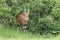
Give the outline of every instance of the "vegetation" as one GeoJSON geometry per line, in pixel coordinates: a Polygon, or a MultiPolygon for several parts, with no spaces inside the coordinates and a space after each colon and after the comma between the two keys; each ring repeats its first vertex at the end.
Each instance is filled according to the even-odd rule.
{"type": "Polygon", "coordinates": [[[56,35],[53,35],[49,33],[46,35],[32,34],[34,33],[28,32],[17,31],[14,29],[10,29],[6,28],[5,29],[3,25],[0,25],[0,40],[59,40],[60,38],[60,34],[56,35]],[[2,27],[1,28],[1,26],[2,26],[2,27]]]}
{"type": "MultiPolygon", "coordinates": [[[[0,0],[0,24],[5,26],[5,28],[9,28],[10,29],[11,28],[12,30],[12,28],[16,30],[17,26],[18,28],[17,19],[17,15],[21,13],[25,8],[28,9],[29,8],[30,13],[29,18],[29,22],[28,26],[27,31],[34,33],[38,33],[42,35],[43,34],[47,34],[50,33],[54,34],[58,34],[60,30],[60,4],[59,0],[0,0]],[[45,32],[46,33],[44,33],[44,32],[45,32]]],[[[19,26],[21,27],[20,24],[19,26]]]]}

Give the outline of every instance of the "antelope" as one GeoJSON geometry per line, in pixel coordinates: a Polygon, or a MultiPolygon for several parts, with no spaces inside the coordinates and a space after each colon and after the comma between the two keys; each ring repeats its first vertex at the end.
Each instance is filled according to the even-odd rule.
{"type": "Polygon", "coordinates": [[[18,15],[17,17],[17,21],[20,25],[21,23],[22,29],[25,33],[28,23],[29,17],[29,8],[27,12],[25,9],[23,13],[18,15]]]}

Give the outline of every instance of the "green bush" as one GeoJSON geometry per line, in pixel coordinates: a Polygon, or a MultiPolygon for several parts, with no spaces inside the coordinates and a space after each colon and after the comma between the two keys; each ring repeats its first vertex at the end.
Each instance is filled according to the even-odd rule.
{"type": "Polygon", "coordinates": [[[4,24],[6,26],[12,27],[11,26],[14,28],[15,25],[17,28],[18,23],[17,25],[17,15],[22,12],[20,11],[23,11],[25,7],[27,10],[29,6],[30,14],[29,19],[28,30],[33,32],[37,32],[40,33],[44,31],[45,32],[54,31],[58,31],[60,28],[60,24],[59,26],[60,20],[60,16],[59,18],[60,14],[60,7],[59,9],[60,5],[60,4],[55,1],[57,0],[25,0],[27,1],[23,0],[3,0],[5,1],[0,0],[0,24],[4,24]]]}

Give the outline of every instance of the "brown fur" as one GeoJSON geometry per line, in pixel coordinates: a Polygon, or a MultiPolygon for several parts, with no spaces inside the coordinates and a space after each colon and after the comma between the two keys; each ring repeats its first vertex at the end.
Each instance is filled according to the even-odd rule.
{"type": "Polygon", "coordinates": [[[17,18],[17,22],[22,25],[22,30],[25,31],[27,29],[25,28],[28,23],[28,19],[27,20],[25,16],[27,16],[27,18],[29,18],[29,13],[25,13],[23,14],[19,14],[17,18]]]}

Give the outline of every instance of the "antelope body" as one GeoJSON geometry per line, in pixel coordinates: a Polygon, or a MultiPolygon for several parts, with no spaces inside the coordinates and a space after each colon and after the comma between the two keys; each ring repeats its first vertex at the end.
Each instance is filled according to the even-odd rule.
{"type": "Polygon", "coordinates": [[[27,13],[26,11],[23,13],[18,15],[17,20],[18,23],[22,25],[22,29],[25,33],[25,29],[26,30],[29,18],[29,10],[27,13]]]}

